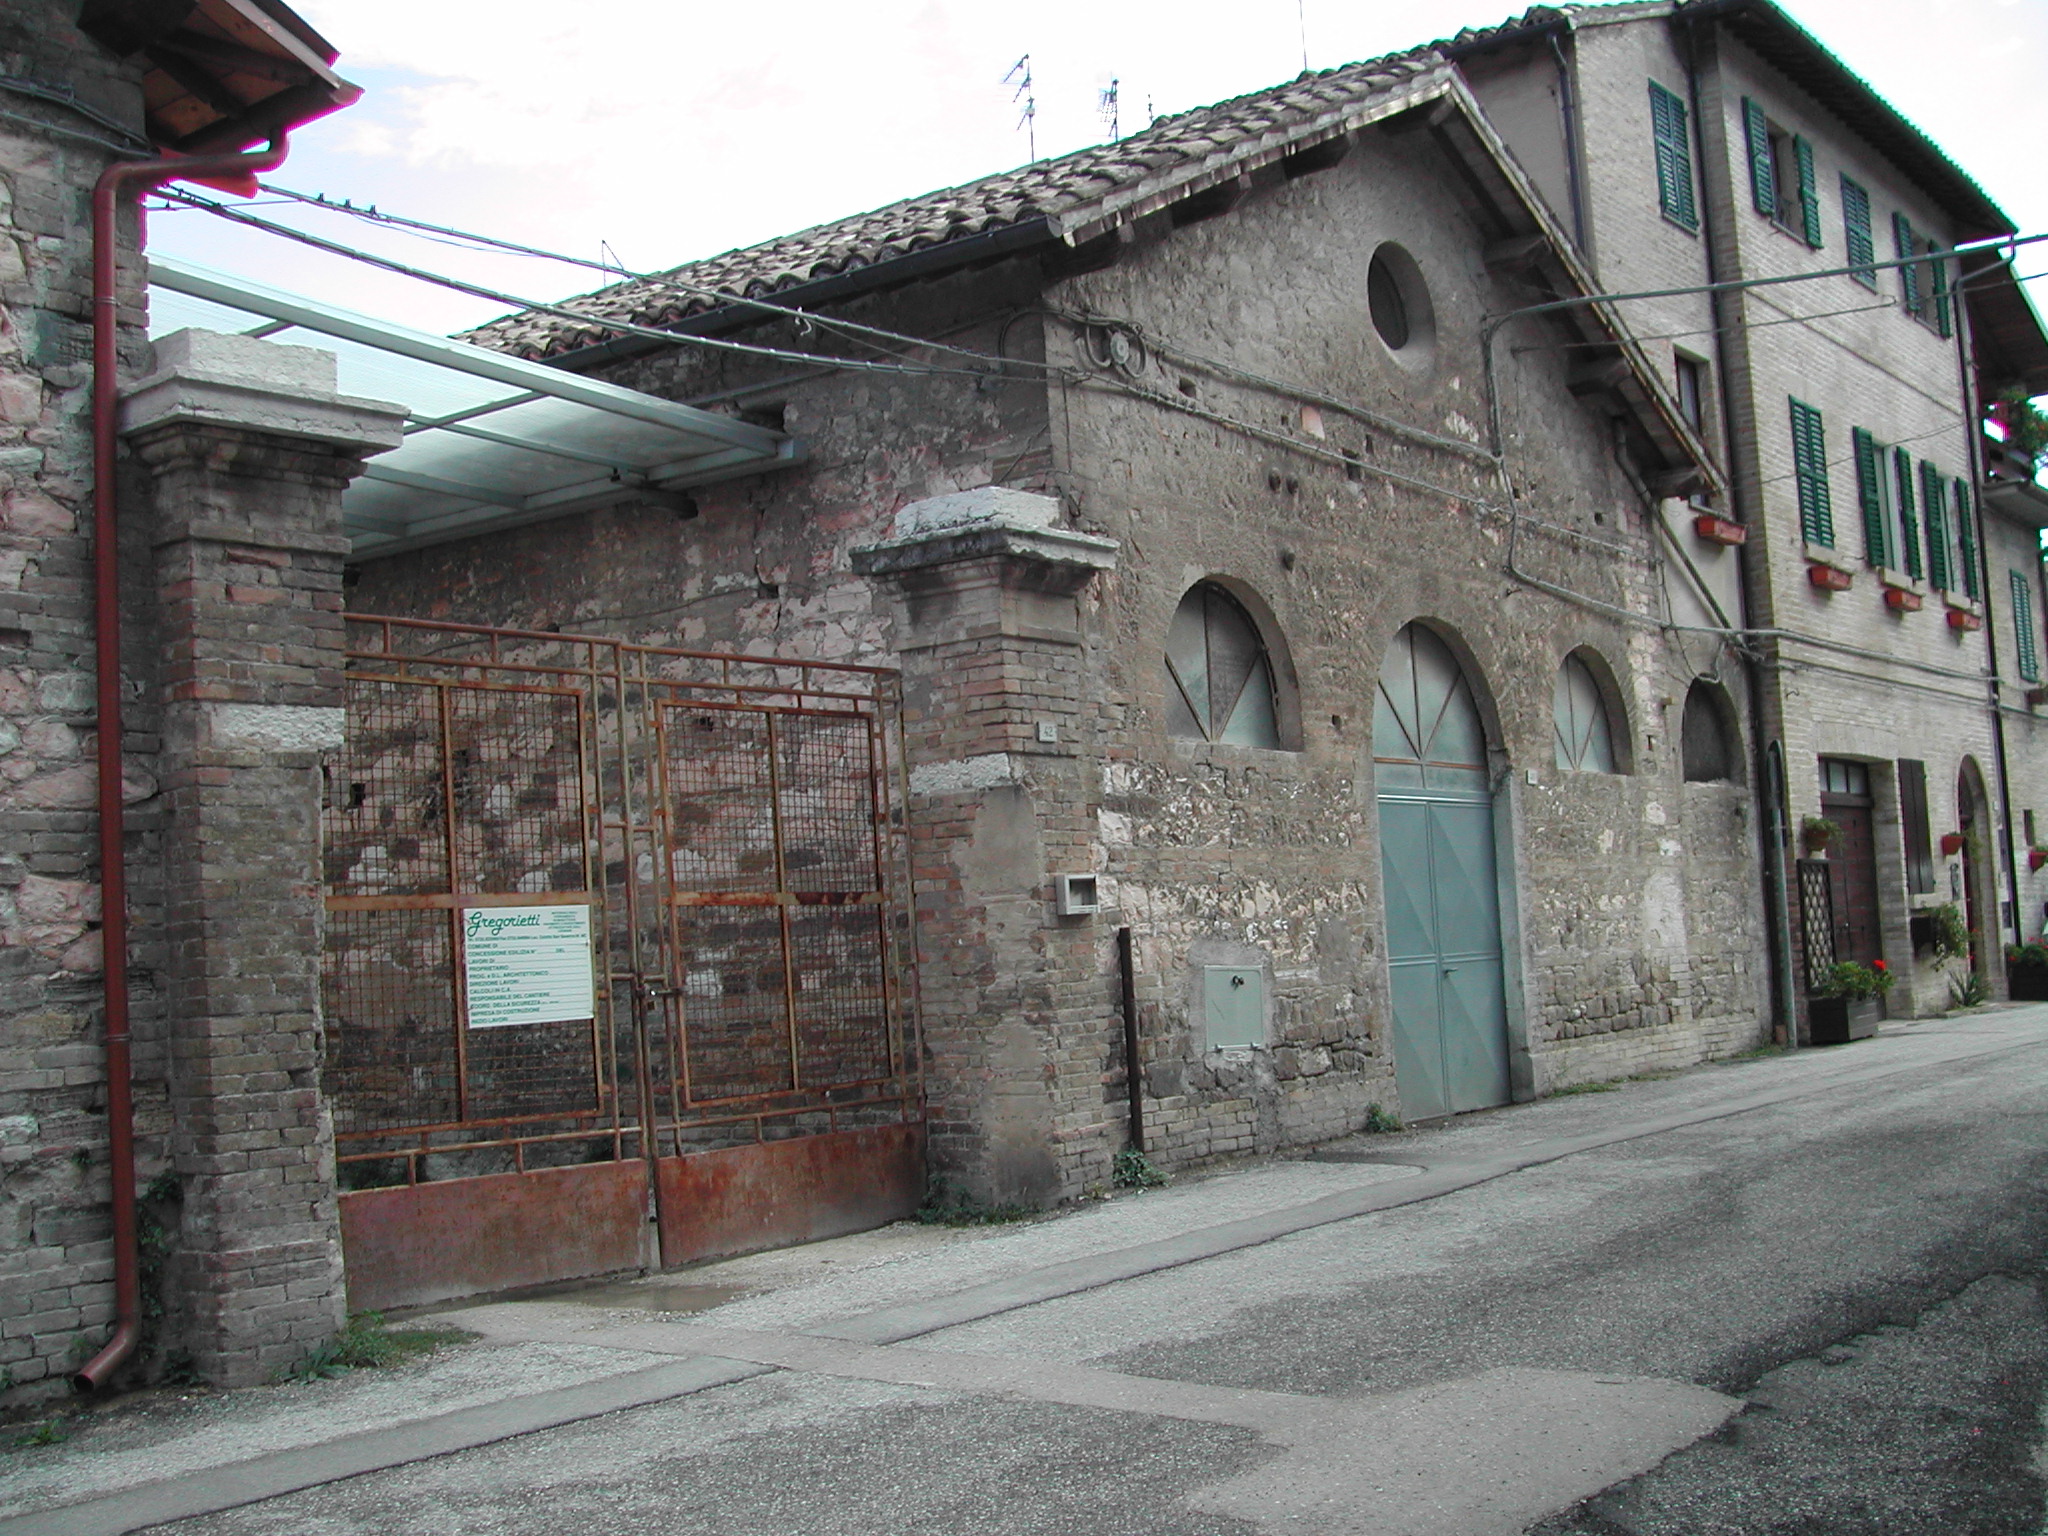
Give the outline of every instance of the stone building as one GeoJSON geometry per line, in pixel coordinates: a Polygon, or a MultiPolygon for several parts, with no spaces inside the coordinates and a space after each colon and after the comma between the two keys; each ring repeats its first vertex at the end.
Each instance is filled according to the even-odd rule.
{"type": "Polygon", "coordinates": [[[319,1102],[317,824],[308,797],[321,737],[277,725],[338,727],[339,495],[359,455],[394,442],[396,419],[331,400],[332,359],[275,352],[262,375],[210,370],[203,355],[146,346],[134,181],[96,231],[93,190],[108,168],[165,154],[214,156],[275,137],[356,97],[332,71],[333,51],[283,5],[210,0],[184,7],[23,0],[0,13],[0,1384],[33,1393],[179,1350],[215,1380],[259,1380],[333,1331],[342,1306],[326,1118],[319,1102]],[[94,555],[117,551],[95,528],[94,416],[94,255],[109,258],[103,381],[148,382],[124,417],[133,451],[119,482],[118,608],[94,601],[94,555]],[[119,676],[106,678],[125,719],[102,739],[101,643],[119,635],[119,676]],[[104,878],[102,831],[125,856],[126,900],[104,878]],[[133,1072],[108,1073],[108,1041],[133,1031],[133,1072]],[[103,956],[103,934],[125,932],[127,941],[103,956]],[[132,1118],[117,1092],[133,1082],[132,1118]]]}
{"type": "Polygon", "coordinates": [[[1893,1012],[1937,1010],[1948,982],[1922,943],[1944,894],[1968,911],[1984,971],[2045,895],[2011,846],[2032,841],[2043,496],[2018,469],[1987,481],[1978,430],[1986,397],[2048,386],[2048,345],[2006,262],[1973,242],[2011,227],[1960,171],[1763,0],[1561,8],[1164,120],[1131,137],[497,322],[459,346],[163,266],[155,351],[142,347],[135,229],[123,231],[126,987],[101,965],[94,727],[82,196],[110,159],[154,145],[246,144],[347,97],[306,33],[298,92],[225,127],[171,122],[146,30],[109,2],[83,34],[55,1],[0,29],[9,79],[43,86],[2,119],[0,578],[0,1359],[21,1385],[74,1371],[118,1321],[117,1237],[142,1231],[151,1340],[220,1382],[260,1380],[359,1307],[668,1262],[889,1218],[932,1176],[973,1201],[1050,1203],[1104,1183],[1132,1140],[1166,1166],[1291,1146],[1743,1050],[1799,1025],[1808,969],[1827,953],[1886,958],[1904,977],[1893,1012]],[[360,348],[450,365],[470,382],[382,406],[345,388],[360,348]],[[102,1042],[117,991],[133,1019],[138,1149],[124,1152],[102,1042]],[[581,977],[483,963],[522,924],[582,948],[581,977]],[[1846,833],[1825,861],[1801,858],[1800,821],[1825,811],[1846,833]],[[141,1171],[140,1219],[123,1208],[117,1164],[141,1171]]]}
{"type": "Polygon", "coordinates": [[[1449,50],[1607,292],[1689,290],[1627,304],[1629,321],[1728,471],[1729,499],[1682,509],[1671,542],[1753,632],[1759,758],[1786,786],[1781,862],[1799,873],[1780,920],[1789,931],[1781,985],[1797,995],[1826,960],[1886,961],[1899,980],[1887,1004],[1892,1017],[1942,1012],[1964,967],[1934,953],[1935,911],[1949,905],[1966,918],[1976,968],[1996,988],[2006,943],[2039,933],[2048,887],[2024,858],[2047,784],[2034,736],[2040,675],[2042,502],[2030,478],[1986,474],[1985,405],[2009,389],[2048,389],[2048,343],[2010,265],[1985,244],[2015,228],[1968,176],[1773,5],[1745,0],[1538,8],[1509,26],[1460,37],[1449,50]],[[1799,831],[1813,817],[1841,828],[1825,859],[1800,862],[1799,831]]]}

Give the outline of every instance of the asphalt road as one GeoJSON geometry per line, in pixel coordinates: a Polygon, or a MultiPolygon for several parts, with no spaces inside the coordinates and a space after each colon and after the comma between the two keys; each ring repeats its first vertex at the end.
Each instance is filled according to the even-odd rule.
{"type": "Polygon", "coordinates": [[[152,1528],[169,1536],[425,1532],[703,1536],[1042,1536],[1505,1536],[2025,1534],[2043,1531],[2042,1407],[2048,1392],[2048,1007],[1917,1025],[1856,1046],[1737,1064],[1347,1144],[1315,1161],[1244,1171],[1016,1231],[834,1245],[702,1271],[724,1304],[679,1314],[675,1280],[456,1314],[502,1349],[512,1393],[521,1349],[618,1350],[623,1361],[733,1361],[725,1385],[152,1528]]]}

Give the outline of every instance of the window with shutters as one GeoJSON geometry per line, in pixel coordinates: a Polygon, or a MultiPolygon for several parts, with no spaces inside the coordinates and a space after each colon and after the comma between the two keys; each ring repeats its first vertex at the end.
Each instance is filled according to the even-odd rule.
{"type": "Polygon", "coordinates": [[[1961,589],[1967,598],[1980,599],[1978,552],[1973,506],[1968,481],[1958,478],[1952,482],[1952,509],[1955,525],[1961,589]]]}
{"type": "Polygon", "coordinates": [[[1878,287],[1870,202],[1867,190],[1845,174],[1840,179],[1847,264],[1855,268],[1854,279],[1874,290],[1878,287]]]}
{"type": "Polygon", "coordinates": [[[1920,485],[1927,551],[1927,575],[1932,587],[1945,592],[1956,587],[1954,550],[1951,543],[1946,498],[1947,481],[1930,461],[1922,460],[1920,464],[1920,485]]]}
{"type": "Polygon", "coordinates": [[[1893,448],[1892,455],[1894,473],[1893,480],[1897,511],[1898,546],[1903,558],[1903,567],[1909,576],[1917,580],[1925,575],[1913,474],[1913,460],[1904,448],[1893,448]]]}
{"type": "Polygon", "coordinates": [[[1893,213],[1894,250],[1899,262],[1902,310],[1946,338],[1953,334],[1952,302],[1944,248],[1915,229],[1906,213],[1893,213]]]}
{"type": "Polygon", "coordinates": [[[1242,604],[1219,584],[1205,581],[1190,589],[1179,604],[1169,628],[1166,649],[1168,731],[1171,736],[1263,748],[1282,747],[1273,666],[1259,628],[1242,604]]]}
{"type": "Polygon", "coordinates": [[[1898,561],[1898,543],[1895,498],[1887,448],[1865,429],[1857,426],[1852,432],[1859,505],[1863,525],[1867,559],[1872,566],[1884,569],[1896,568],[1898,561]]]}
{"type": "Polygon", "coordinates": [[[1654,149],[1661,211],[1666,218],[1689,232],[1697,232],[1699,226],[1692,159],[1688,111],[1685,102],[1676,94],[1652,80],[1649,85],[1654,149]]]}
{"type": "Polygon", "coordinates": [[[1569,771],[1615,774],[1622,771],[1608,699],[1586,657],[1576,652],[1566,657],[1555,679],[1553,702],[1553,735],[1556,766],[1569,771]]]}
{"type": "Polygon", "coordinates": [[[1809,141],[1770,120],[1756,101],[1744,97],[1743,106],[1746,144],[1754,207],[1777,226],[1816,250],[1824,245],[1814,154],[1809,141]]]}
{"type": "Polygon", "coordinates": [[[1789,401],[1795,478],[1802,536],[1806,543],[1831,548],[1835,545],[1823,420],[1820,411],[1793,397],[1789,401]]]}
{"type": "Polygon", "coordinates": [[[2040,682],[2038,644],[2035,629],[2032,592],[2027,575],[2018,570],[2011,570],[2009,576],[2018,671],[2021,678],[2030,683],[2040,682]]]}

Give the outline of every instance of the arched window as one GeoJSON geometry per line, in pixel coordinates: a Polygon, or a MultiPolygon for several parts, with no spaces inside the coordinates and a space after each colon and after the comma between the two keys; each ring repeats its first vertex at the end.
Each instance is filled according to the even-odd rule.
{"type": "Polygon", "coordinates": [[[1264,748],[1281,747],[1272,666],[1259,630],[1242,605],[1218,584],[1206,582],[1194,586],[1182,599],[1169,628],[1165,658],[1170,684],[1167,701],[1168,731],[1173,736],[1264,748]]]}
{"type": "Polygon", "coordinates": [[[1682,717],[1681,748],[1684,781],[1689,782],[1728,781],[1736,776],[1736,729],[1730,708],[1719,686],[1700,678],[1689,687],[1682,717]]]}
{"type": "Polygon", "coordinates": [[[1607,704],[1590,666],[1578,655],[1567,656],[1556,676],[1553,699],[1554,744],[1556,765],[1565,770],[1614,774],[1620,771],[1607,704]]]}

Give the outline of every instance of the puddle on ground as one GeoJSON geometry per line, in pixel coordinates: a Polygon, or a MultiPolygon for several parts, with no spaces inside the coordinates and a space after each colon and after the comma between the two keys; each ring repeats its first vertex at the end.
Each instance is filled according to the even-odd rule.
{"type": "Polygon", "coordinates": [[[669,1313],[700,1313],[752,1293],[750,1287],[677,1281],[653,1280],[587,1285],[561,1291],[547,1299],[609,1309],[625,1309],[669,1313]]]}

